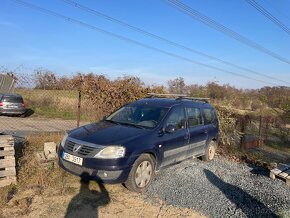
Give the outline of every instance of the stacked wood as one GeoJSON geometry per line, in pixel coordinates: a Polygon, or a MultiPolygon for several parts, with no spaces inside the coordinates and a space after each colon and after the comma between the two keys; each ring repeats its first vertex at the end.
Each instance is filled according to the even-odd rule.
{"type": "Polygon", "coordinates": [[[16,178],[15,159],[14,140],[12,136],[6,135],[0,135],[0,187],[3,187],[12,184],[16,184],[16,178]]]}
{"type": "Polygon", "coordinates": [[[288,164],[280,164],[275,168],[270,171],[270,176],[273,180],[274,179],[277,177],[281,178],[281,179],[285,180],[286,183],[289,187],[290,185],[290,163],[288,164]]]}

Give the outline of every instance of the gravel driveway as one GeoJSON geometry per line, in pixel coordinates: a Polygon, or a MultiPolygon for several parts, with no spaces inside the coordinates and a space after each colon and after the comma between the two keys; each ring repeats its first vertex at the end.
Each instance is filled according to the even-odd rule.
{"type": "Polygon", "coordinates": [[[213,162],[203,162],[196,159],[183,162],[160,171],[147,192],[146,193],[147,197],[157,197],[174,206],[181,207],[191,208],[209,217],[277,217],[283,215],[282,217],[290,217],[290,188],[282,181],[278,179],[274,180],[270,179],[268,175],[268,171],[265,169],[238,163],[230,161],[222,157],[217,157],[213,162]]]}

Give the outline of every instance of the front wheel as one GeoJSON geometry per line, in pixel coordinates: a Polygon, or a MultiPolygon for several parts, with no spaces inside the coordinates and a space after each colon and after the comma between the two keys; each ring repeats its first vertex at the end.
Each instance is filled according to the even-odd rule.
{"type": "Polygon", "coordinates": [[[137,158],[132,167],[127,180],[125,183],[125,185],[130,191],[139,192],[146,190],[151,183],[154,176],[155,170],[155,161],[150,154],[143,154],[137,158]]]}
{"type": "Polygon", "coordinates": [[[205,155],[204,155],[200,158],[204,161],[210,161],[214,159],[215,154],[217,147],[217,145],[215,141],[211,141],[208,146],[207,146],[205,155]]]}

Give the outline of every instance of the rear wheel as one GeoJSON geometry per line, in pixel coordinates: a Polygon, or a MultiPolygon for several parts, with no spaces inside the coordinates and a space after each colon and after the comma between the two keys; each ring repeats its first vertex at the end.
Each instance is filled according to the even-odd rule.
{"type": "Polygon", "coordinates": [[[200,158],[204,161],[209,161],[213,160],[216,152],[217,146],[216,142],[215,141],[211,141],[208,146],[207,146],[205,155],[204,155],[200,158]]]}
{"type": "Polygon", "coordinates": [[[155,161],[150,154],[142,154],[134,163],[129,174],[127,181],[125,182],[125,186],[130,190],[136,192],[141,192],[147,189],[150,184],[151,183],[154,176],[155,170],[155,161]]]}

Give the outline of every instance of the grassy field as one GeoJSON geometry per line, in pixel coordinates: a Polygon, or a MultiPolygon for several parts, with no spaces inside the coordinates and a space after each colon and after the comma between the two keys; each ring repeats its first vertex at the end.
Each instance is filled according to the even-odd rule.
{"type": "MultiPolygon", "coordinates": [[[[70,120],[73,120],[77,118],[78,93],[78,92],[74,90],[48,90],[26,89],[16,89],[16,93],[17,93],[23,96],[27,108],[33,111],[32,116],[37,117],[58,118],[70,120]]],[[[88,119],[83,113],[81,119],[83,120],[88,119]]]]}
{"type": "Polygon", "coordinates": [[[46,96],[62,98],[71,99],[77,99],[78,95],[78,92],[74,90],[50,90],[32,89],[16,89],[15,92],[24,96],[27,98],[35,98],[41,96],[46,96]]]}

